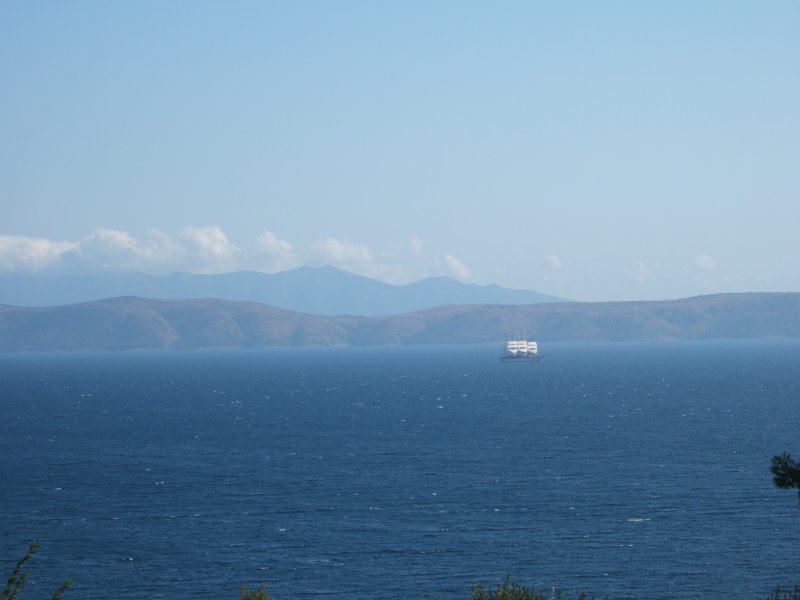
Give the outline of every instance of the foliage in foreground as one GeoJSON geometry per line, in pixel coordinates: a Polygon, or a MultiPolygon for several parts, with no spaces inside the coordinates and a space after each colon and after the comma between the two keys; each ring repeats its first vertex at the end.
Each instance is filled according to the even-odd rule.
{"type": "MultiPolygon", "coordinates": [[[[785,592],[781,590],[780,586],[776,587],[776,589],[774,593],[767,596],[764,600],[800,600],[800,585],[796,585],[793,591],[785,592]]],[[[760,597],[756,600],[762,600],[760,597]]]]}
{"type": "MultiPolygon", "coordinates": [[[[569,600],[565,594],[554,588],[548,593],[542,594],[531,588],[527,588],[506,578],[504,582],[493,589],[486,589],[481,582],[476,584],[467,600],[569,600]]],[[[34,541],[30,543],[27,553],[17,563],[0,595],[0,600],[17,600],[19,593],[24,587],[30,572],[24,570],[26,563],[34,557],[40,545],[34,541]]],[[[244,584],[239,595],[239,600],[276,600],[268,591],[266,585],[262,584],[260,588],[250,589],[244,584]]],[[[773,593],[764,598],[759,597],[755,600],[800,600],[800,585],[796,585],[793,591],[782,591],[779,585],[773,593]]],[[[63,600],[64,594],[72,585],[72,581],[66,580],[52,595],[51,600],[63,600]]],[[[581,593],[576,600],[596,600],[596,597],[581,593]]]]}
{"type": "Polygon", "coordinates": [[[266,587],[264,584],[258,589],[249,590],[247,586],[243,585],[240,592],[239,600],[276,600],[268,592],[266,587]]]}
{"type": "MultiPolygon", "coordinates": [[[[568,600],[567,596],[562,592],[554,588],[547,593],[539,593],[534,589],[526,587],[514,582],[509,582],[508,577],[503,583],[492,589],[486,589],[481,582],[476,584],[467,600],[568,600]]],[[[269,594],[266,587],[262,584],[261,588],[250,590],[244,585],[241,590],[238,600],[277,600],[269,594]]],[[[800,600],[800,585],[796,585],[793,591],[783,592],[779,585],[773,593],[764,598],[759,597],[755,600],[800,600]]],[[[575,600],[597,600],[595,596],[582,593],[575,600]]]]}
{"type": "Polygon", "coordinates": [[[776,487],[787,489],[796,488],[800,488],[800,464],[788,453],[784,452],[783,454],[773,456],[770,470],[773,475],[773,481],[776,487]]]}
{"type": "MultiPolygon", "coordinates": [[[[23,570],[26,564],[36,553],[40,545],[33,540],[29,546],[27,553],[18,562],[7,582],[5,587],[0,595],[0,600],[16,600],[19,593],[24,587],[30,572],[23,570]]],[[[62,584],[52,595],[52,600],[62,600],[66,591],[72,586],[71,580],[66,580],[62,584]]]]}
{"type": "MultiPolygon", "coordinates": [[[[486,590],[481,582],[477,583],[473,588],[471,597],[467,600],[567,600],[567,597],[561,592],[554,588],[546,595],[538,593],[535,589],[527,588],[519,584],[511,582],[507,578],[503,583],[492,590],[486,590]]],[[[581,593],[577,600],[594,600],[594,596],[588,596],[584,593],[581,593]]]]}

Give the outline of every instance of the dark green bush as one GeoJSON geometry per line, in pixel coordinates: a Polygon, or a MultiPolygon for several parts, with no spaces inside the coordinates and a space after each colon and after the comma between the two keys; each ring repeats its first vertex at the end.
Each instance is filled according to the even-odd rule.
{"type": "Polygon", "coordinates": [[[773,481],[776,487],[787,489],[796,488],[800,491],[800,464],[788,453],[785,452],[780,455],[773,455],[770,470],[773,475],[773,481]]]}

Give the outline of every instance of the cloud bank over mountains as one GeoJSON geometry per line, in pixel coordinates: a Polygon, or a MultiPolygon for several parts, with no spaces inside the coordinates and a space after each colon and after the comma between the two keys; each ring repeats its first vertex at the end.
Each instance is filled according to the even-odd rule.
{"type": "Polygon", "coordinates": [[[125,231],[101,228],[77,241],[54,240],[34,237],[0,235],[0,272],[33,272],[56,269],[89,270],[128,270],[159,274],[181,271],[206,274],[251,270],[273,273],[307,265],[314,266],[331,265],[353,273],[393,283],[405,283],[429,276],[446,275],[462,281],[471,281],[472,273],[468,266],[452,254],[437,256],[426,253],[423,241],[412,236],[407,247],[391,253],[376,253],[365,244],[328,237],[316,241],[304,248],[299,248],[270,231],[265,231],[247,248],[233,243],[218,225],[200,227],[186,226],[173,236],[157,229],[149,229],[143,237],[136,237],[125,231]]]}
{"type": "Polygon", "coordinates": [[[174,273],[214,274],[244,271],[275,273],[306,266],[330,265],[345,271],[392,284],[408,284],[428,277],[447,276],[465,283],[497,283],[517,289],[539,289],[550,295],[582,300],[649,299],[677,298],[709,293],[779,289],[769,281],[750,276],[742,267],[706,252],[677,252],[668,265],[658,258],[617,256],[612,259],[592,259],[572,253],[515,253],[498,265],[482,263],[473,253],[470,259],[474,264],[440,248],[436,252],[421,238],[412,236],[401,246],[377,249],[361,242],[331,236],[296,244],[267,229],[251,240],[234,240],[218,225],[183,227],[173,233],[151,228],[140,236],[118,229],[100,228],[79,239],[63,240],[0,234],[0,273],[79,273],[133,271],[154,275],[174,273]],[[509,263],[529,269],[524,281],[502,280],[502,271],[509,263]],[[615,290],[604,298],[593,297],[589,290],[602,285],[615,290]],[[592,276],[585,274],[591,268],[592,276]]]}

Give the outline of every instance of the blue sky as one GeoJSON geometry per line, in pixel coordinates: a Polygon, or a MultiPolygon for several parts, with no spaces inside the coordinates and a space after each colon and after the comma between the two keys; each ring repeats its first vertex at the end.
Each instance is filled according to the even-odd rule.
{"type": "Polygon", "coordinates": [[[582,300],[657,299],[730,291],[800,291],[800,217],[800,3],[794,2],[439,2],[134,2],[5,2],[0,14],[0,271],[77,268],[212,272],[242,269],[280,270],[306,264],[330,264],[395,283],[443,274],[478,283],[498,283],[582,300]]]}

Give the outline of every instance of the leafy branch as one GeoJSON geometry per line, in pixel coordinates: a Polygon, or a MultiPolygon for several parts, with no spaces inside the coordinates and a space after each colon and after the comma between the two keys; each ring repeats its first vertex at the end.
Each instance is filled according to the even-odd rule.
{"type": "MultiPolygon", "coordinates": [[[[25,555],[18,561],[7,582],[5,587],[0,595],[0,600],[16,600],[19,593],[24,587],[29,575],[29,571],[24,570],[26,563],[35,556],[37,551],[40,546],[37,542],[32,541],[25,555]]],[[[52,594],[52,600],[62,600],[66,591],[72,586],[72,581],[66,579],[59,588],[52,594]]]]}

